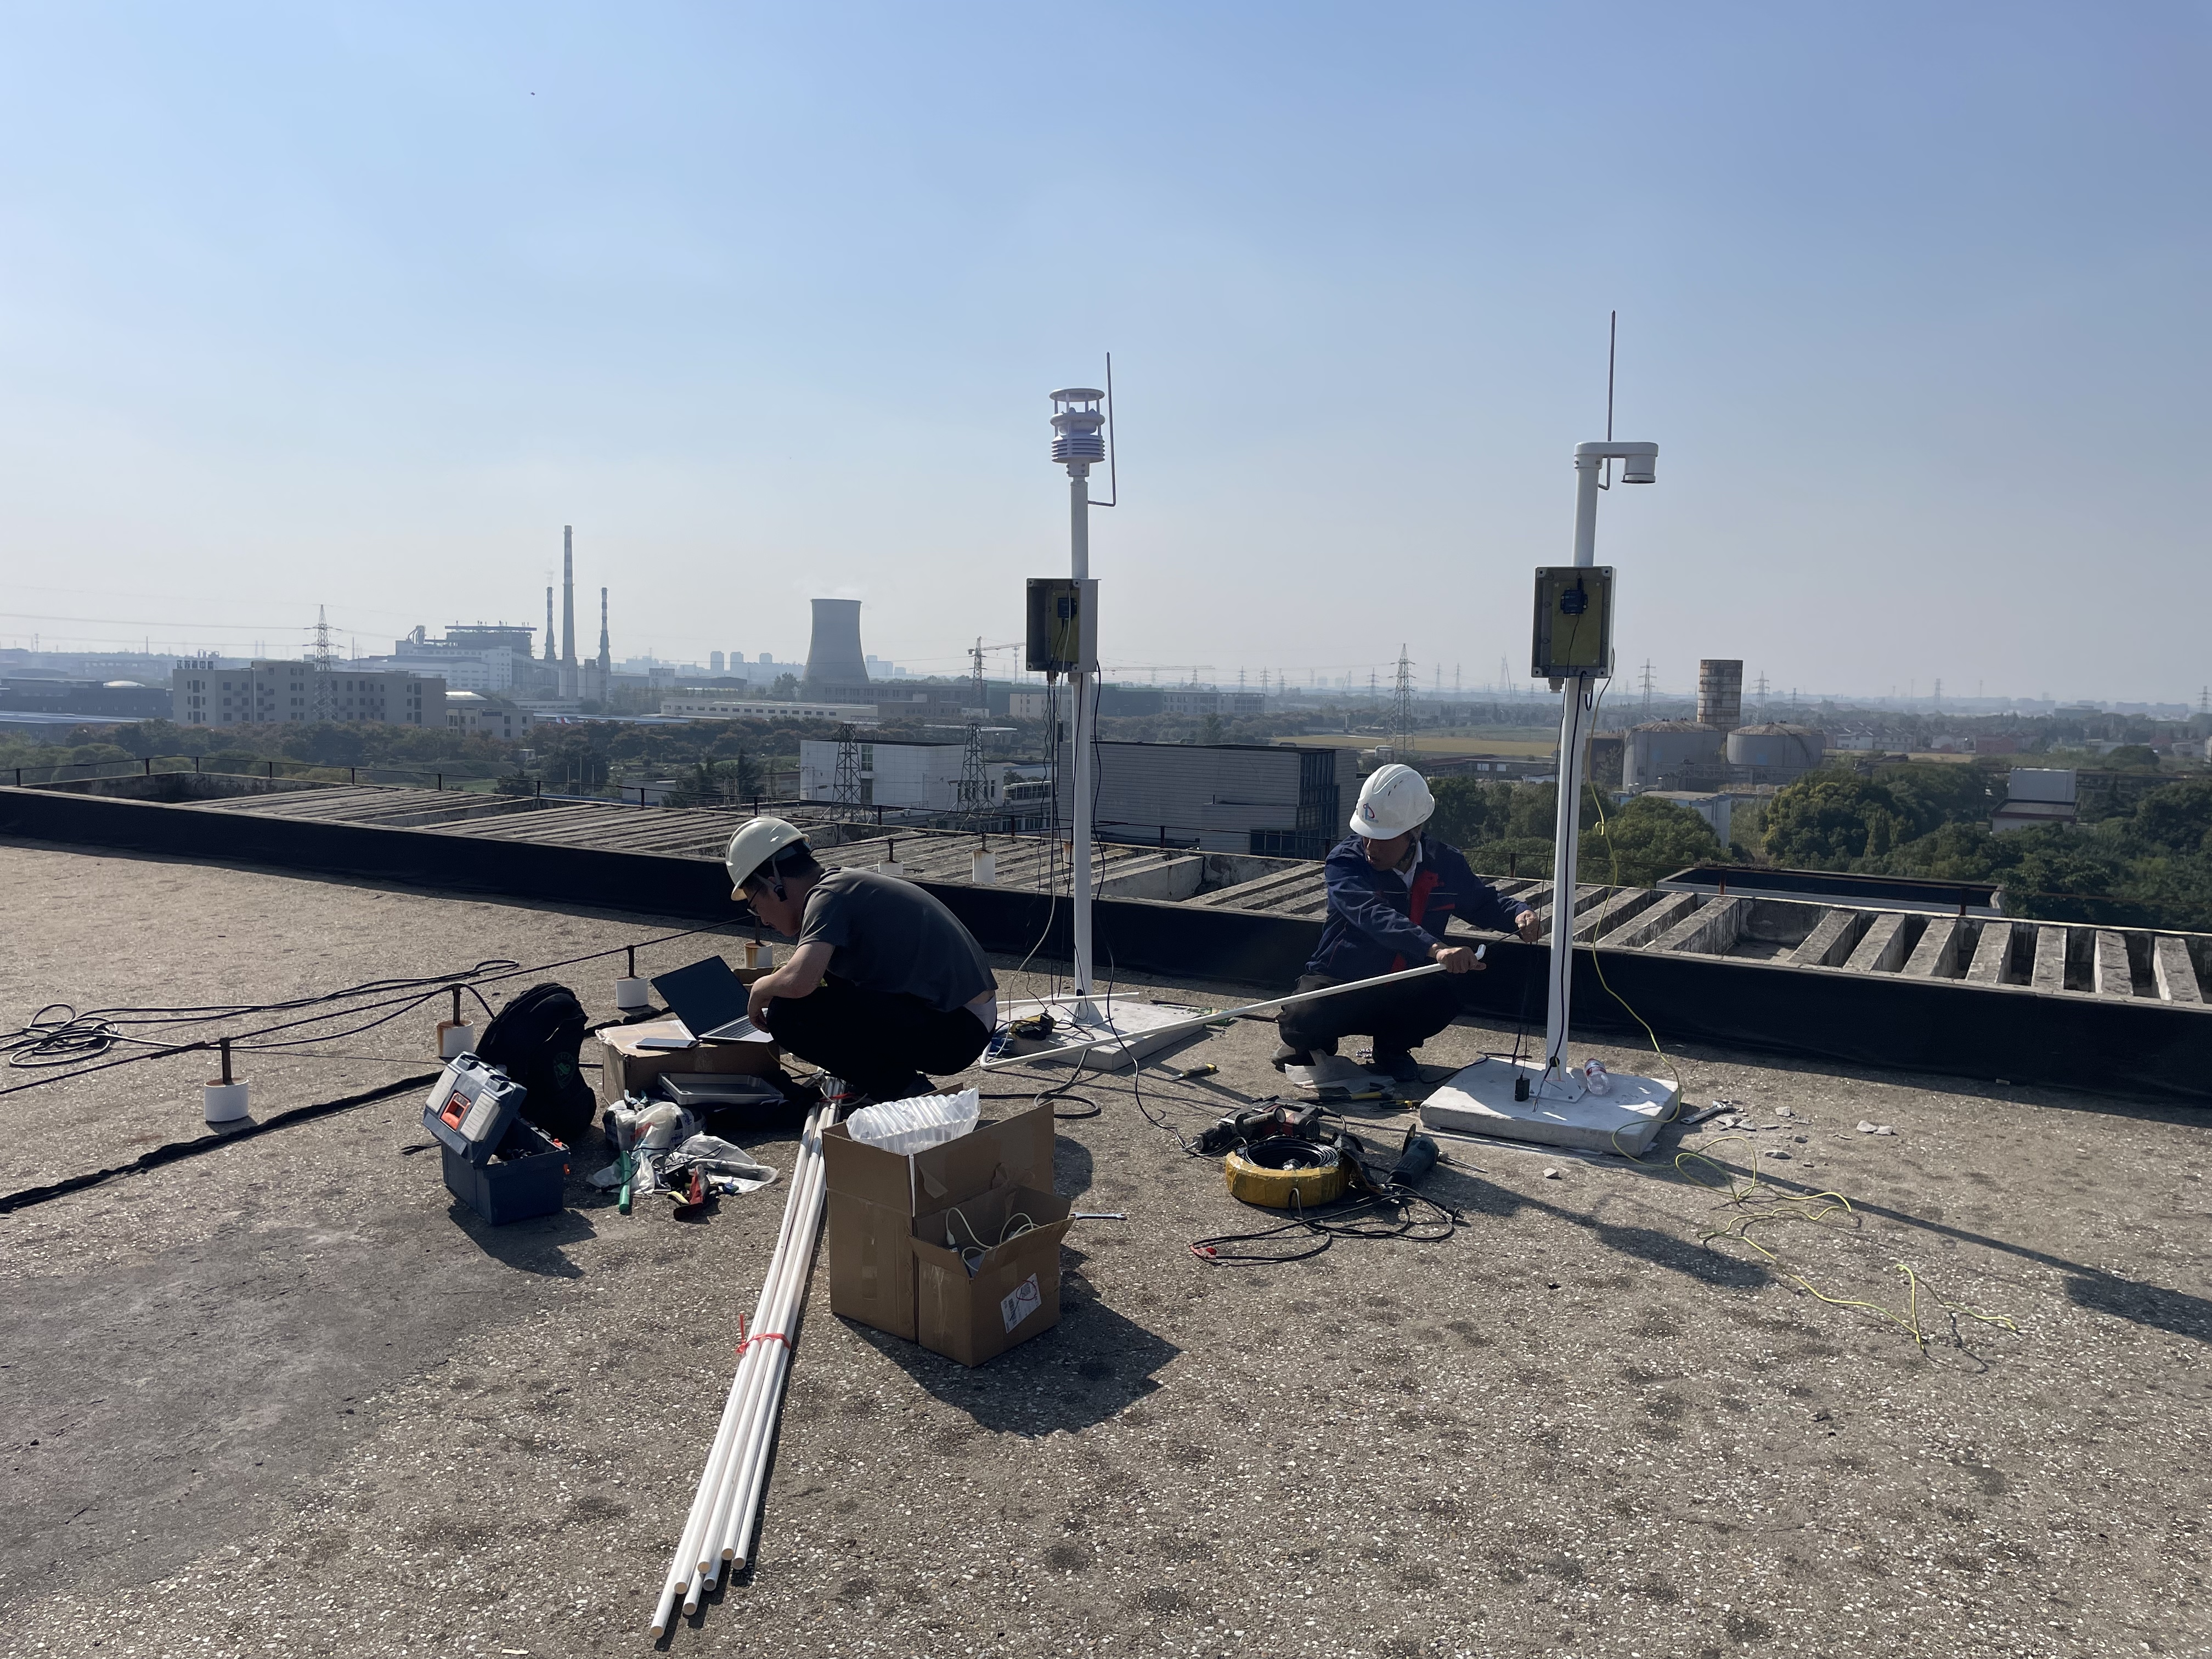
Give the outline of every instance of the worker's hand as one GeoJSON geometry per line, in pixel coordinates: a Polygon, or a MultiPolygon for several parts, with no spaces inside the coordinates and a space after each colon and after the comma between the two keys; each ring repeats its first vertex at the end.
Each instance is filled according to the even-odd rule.
{"type": "Polygon", "coordinates": [[[1431,947],[1430,955],[1432,960],[1443,965],[1448,975],[1459,975],[1484,969],[1485,964],[1477,959],[1473,951],[1469,947],[1440,945],[1431,947]]]}
{"type": "Polygon", "coordinates": [[[762,979],[756,981],[749,989],[747,1002],[747,1018],[757,1026],[764,1026],[764,1010],[775,994],[769,975],[764,975],[762,979]]]}
{"type": "Polygon", "coordinates": [[[1523,943],[1533,944],[1540,942],[1542,927],[1540,920],[1533,910],[1521,912],[1515,921],[1519,937],[1523,943]]]}

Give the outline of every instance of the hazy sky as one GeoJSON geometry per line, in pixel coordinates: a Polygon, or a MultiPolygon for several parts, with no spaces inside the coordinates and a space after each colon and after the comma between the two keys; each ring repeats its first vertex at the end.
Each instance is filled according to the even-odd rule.
{"type": "Polygon", "coordinates": [[[1570,558],[1573,443],[1603,434],[1606,313],[1621,313],[1618,434],[1660,443],[1659,483],[1604,499],[1598,557],[1620,568],[1620,658],[1685,686],[1700,655],[1741,656],[1782,687],[2188,699],[2212,678],[2207,228],[2212,15],[2202,4],[1366,6],[94,5],[0,9],[0,641],[298,645],[319,602],[365,651],[418,622],[536,620],[568,522],[594,644],[598,586],[612,588],[616,653],[804,652],[810,595],[859,596],[868,649],[927,669],[1018,635],[1022,578],[1066,569],[1066,480],[1048,461],[1047,391],[1116,365],[1123,503],[1093,529],[1109,662],[1359,675],[1409,649],[1423,684],[1526,671],[1531,566],[1570,558]]]}

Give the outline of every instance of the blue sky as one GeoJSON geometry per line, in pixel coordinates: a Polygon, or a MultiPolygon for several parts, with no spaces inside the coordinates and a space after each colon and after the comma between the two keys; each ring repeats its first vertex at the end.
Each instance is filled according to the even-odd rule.
{"type": "Polygon", "coordinates": [[[2208,507],[2208,11],[2201,5],[1476,7],[8,6],[0,53],[0,638],[295,645],[319,603],[365,650],[417,622],[538,617],[564,523],[576,526],[580,586],[612,588],[617,653],[804,652],[809,596],[860,596],[869,649],[927,667],[1018,635],[1022,577],[1065,568],[1065,482],[1047,463],[1046,392],[1116,358],[1123,501],[1093,532],[1109,661],[1365,677],[1407,647],[1424,683],[1525,666],[1530,567],[1569,557],[1572,444],[1603,431],[1606,313],[1622,313],[1618,432],[1661,443],[1660,483],[1606,498],[1599,557],[1620,568],[1620,657],[1686,686],[1700,655],[1737,655],[1785,688],[2188,699],[2212,678],[2208,507]]]}

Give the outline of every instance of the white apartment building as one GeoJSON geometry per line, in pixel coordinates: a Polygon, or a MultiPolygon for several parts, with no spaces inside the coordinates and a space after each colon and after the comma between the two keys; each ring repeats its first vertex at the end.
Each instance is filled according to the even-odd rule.
{"type": "Polygon", "coordinates": [[[306,661],[255,659],[243,668],[220,668],[205,659],[179,665],[173,672],[173,720],[178,725],[210,726],[307,722],[318,719],[318,698],[327,700],[319,717],[334,721],[445,726],[446,683],[441,677],[394,671],[366,672],[338,665],[327,675],[327,684],[318,690],[316,668],[306,661]]]}

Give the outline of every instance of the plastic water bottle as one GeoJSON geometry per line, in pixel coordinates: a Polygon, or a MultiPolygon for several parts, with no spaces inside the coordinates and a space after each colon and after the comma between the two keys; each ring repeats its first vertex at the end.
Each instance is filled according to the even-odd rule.
{"type": "Polygon", "coordinates": [[[1604,1096],[1610,1093],[1612,1084],[1607,1068],[1601,1060],[1592,1058],[1586,1061],[1583,1067],[1586,1090],[1589,1095],[1604,1096]]]}
{"type": "Polygon", "coordinates": [[[854,1113],[847,1121],[848,1132],[856,1139],[896,1154],[908,1154],[963,1136],[974,1129],[981,1114],[978,1091],[969,1088],[954,1095],[929,1095],[876,1104],[854,1113]]]}

